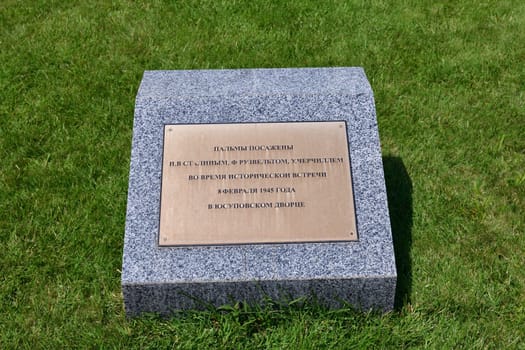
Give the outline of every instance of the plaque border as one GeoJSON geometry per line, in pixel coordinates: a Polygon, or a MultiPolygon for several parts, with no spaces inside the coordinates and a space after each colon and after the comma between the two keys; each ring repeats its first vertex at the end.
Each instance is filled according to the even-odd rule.
{"type": "Polygon", "coordinates": [[[348,137],[348,122],[345,120],[300,120],[298,121],[275,121],[263,122],[259,121],[253,122],[235,122],[213,123],[162,123],[161,164],[159,194],[159,206],[158,221],[159,223],[156,238],[156,244],[159,249],[168,248],[208,247],[254,245],[294,244],[310,243],[315,244],[346,243],[358,243],[360,239],[358,221],[356,210],[356,206],[354,186],[354,181],[352,169],[352,162],[349,142],[348,137]],[[165,158],[165,130],[167,126],[172,125],[234,125],[257,124],[280,124],[313,123],[332,123],[334,122],[343,122],[345,126],[345,133],[346,149],[348,156],[348,164],[350,176],[351,188],[351,199],[354,209],[353,213],[356,231],[356,238],[351,240],[315,240],[293,241],[250,242],[228,243],[177,244],[163,245],[160,244],[161,237],[160,232],[160,225],[162,209],[163,177],[165,158]]]}

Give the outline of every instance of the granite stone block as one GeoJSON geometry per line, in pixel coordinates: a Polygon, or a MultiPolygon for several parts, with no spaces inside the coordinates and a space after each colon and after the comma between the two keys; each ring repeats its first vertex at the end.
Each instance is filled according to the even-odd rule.
{"type": "Polygon", "coordinates": [[[238,301],[257,303],[268,297],[278,300],[315,295],[318,301],[330,307],[337,307],[347,302],[362,310],[375,309],[385,311],[393,309],[396,284],[396,269],[373,93],[363,68],[340,68],[256,69],[219,70],[145,71],[136,99],[123,256],[122,285],[125,309],[128,316],[135,316],[147,311],[167,315],[178,310],[201,308],[211,304],[217,306],[238,301]],[[158,242],[161,184],[163,128],[166,124],[323,121],[344,120],[347,126],[358,236],[358,241],[348,242],[316,243],[254,244],[210,246],[160,247],[158,242]]]}

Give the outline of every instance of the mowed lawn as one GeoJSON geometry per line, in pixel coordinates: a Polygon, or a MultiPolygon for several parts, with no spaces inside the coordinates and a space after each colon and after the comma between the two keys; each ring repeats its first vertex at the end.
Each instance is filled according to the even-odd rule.
{"type": "Polygon", "coordinates": [[[521,0],[483,1],[335,1],[111,1],[2,1],[0,5],[0,349],[123,348],[204,348],[349,349],[353,348],[524,349],[525,343],[525,2],[521,0]],[[374,89],[399,275],[396,309],[389,314],[359,313],[349,309],[327,310],[310,301],[254,307],[239,304],[164,320],[151,315],[129,321],[124,315],[120,279],[134,100],[144,70],[280,67],[329,67],[334,66],[363,66],[374,89]]]}

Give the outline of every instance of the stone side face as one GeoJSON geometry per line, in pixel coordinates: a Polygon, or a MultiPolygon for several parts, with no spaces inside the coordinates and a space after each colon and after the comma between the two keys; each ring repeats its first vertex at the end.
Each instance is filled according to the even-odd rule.
{"type": "Polygon", "coordinates": [[[147,311],[166,315],[175,310],[197,308],[210,304],[217,306],[234,301],[261,302],[265,297],[293,299],[314,294],[320,302],[332,307],[338,307],[342,301],[364,310],[375,309],[386,311],[393,309],[396,281],[395,261],[373,94],[365,74],[361,68],[302,68],[298,69],[259,69],[172,71],[145,71],[136,100],[123,257],[122,284],[126,313],[131,317],[147,311]],[[157,245],[160,209],[160,195],[163,124],[193,123],[327,121],[344,120],[347,124],[358,235],[358,242],[273,244],[187,247],[161,247],[157,245]]]}

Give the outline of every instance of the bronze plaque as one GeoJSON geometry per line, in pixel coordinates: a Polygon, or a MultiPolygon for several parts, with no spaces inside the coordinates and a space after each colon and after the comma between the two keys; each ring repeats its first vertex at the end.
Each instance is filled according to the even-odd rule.
{"type": "Polygon", "coordinates": [[[357,235],[346,129],[345,121],[324,122],[165,125],[160,216],[159,246],[300,242],[348,241],[357,240],[357,235]]]}

